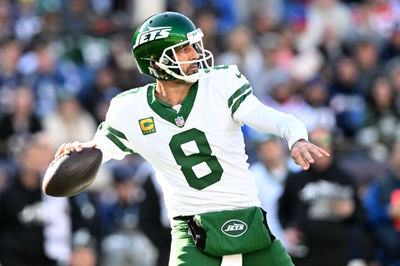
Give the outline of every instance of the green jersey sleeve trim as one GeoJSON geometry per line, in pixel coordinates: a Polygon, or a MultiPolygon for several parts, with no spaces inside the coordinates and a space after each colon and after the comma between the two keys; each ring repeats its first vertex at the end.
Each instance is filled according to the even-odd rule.
{"type": "Polygon", "coordinates": [[[119,138],[127,140],[127,139],[124,133],[121,132],[113,128],[107,124],[104,124],[104,129],[108,131],[112,134],[119,138]]]}
{"type": "Polygon", "coordinates": [[[126,135],[121,132],[115,129],[108,125],[103,122],[103,123],[100,124],[99,129],[103,131],[104,132],[106,137],[112,141],[119,149],[125,152],[134,153],[134,151],[126,146],[126,145],[122,143],[121,139],[127,140],[126,135]]]}
{"type": "Polygon", "coordinates": [[[228,107],[230,108],[232,105],[235,99],[241,95],[243,95],[246,91],[246,90],[250,88],[252,86],[248,83],[245,84],[233,93],[231,97],[228,100],[228,107]]]}
{"type": "Polygon", "coordinates": [[[252,90],[249,91],[236,100],[232,107],[231,113],[232,117],[237,110],[241,104],[252,92],[252,90]]]}

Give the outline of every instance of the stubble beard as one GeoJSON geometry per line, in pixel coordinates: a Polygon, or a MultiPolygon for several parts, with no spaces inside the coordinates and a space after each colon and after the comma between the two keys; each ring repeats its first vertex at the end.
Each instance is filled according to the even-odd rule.
{"type": "MultiPolygon", "coordinates": [[[[191,67],[195,66],[198,66],[198,63],[194,63],[190,64],[186,71],[183,73],[188,76],[193,74],[198,73],[198,67],[196,67],[195,69],[191,67]]],[[[193,84],[188,82],[187,82],[181,79],[176,79],[176,82],[179,84],[193,84]]]]}

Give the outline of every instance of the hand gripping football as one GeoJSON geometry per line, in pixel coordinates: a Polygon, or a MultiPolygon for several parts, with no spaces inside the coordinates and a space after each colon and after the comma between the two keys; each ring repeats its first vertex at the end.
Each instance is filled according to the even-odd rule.
{"type": "Polygon", "coordinates": [[[96,148],[83,148],[81,152],[73,151],[69,155],[63,154],[54,159],[50,164],[45,174],[42,185],[43,192],[48,195],[56,197],[65,197],[74,195],[80,193],[91,185],[94,180],[102,162],[102,152],[96,148]]]}

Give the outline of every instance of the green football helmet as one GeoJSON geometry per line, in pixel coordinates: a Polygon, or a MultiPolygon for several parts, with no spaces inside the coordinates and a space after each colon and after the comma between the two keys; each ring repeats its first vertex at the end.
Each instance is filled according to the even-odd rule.
{"type": "Polygon", "coordinates": [[[175,12],[166,12],[152,16],[147,19],[139,26],[134,35],[132,41],[132,51],[140,71],[153,77],[159,80],[169,80],[180,79],[192,84],[197,81],[199,77],[199,73],[187,75],[182,71],[181,64],[197,63],[199,69],[205,68],[212,69],[214,62],[212,53],[204,48],[202,40],[203,33],[200,29],[196,29],[190,19],[183,15],[175,12]],[[179,61],[174,50],[187,45],[193,45],[199,55],[198,59],[190,61],[179,61]]]}

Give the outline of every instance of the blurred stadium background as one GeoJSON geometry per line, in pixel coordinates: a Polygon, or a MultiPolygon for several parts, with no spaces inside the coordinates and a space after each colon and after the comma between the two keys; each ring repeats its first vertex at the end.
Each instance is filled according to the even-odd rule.
{"type": "MultiPolygon", "coordinates": [[[[167,10],[181,12],[193,20],[205,32],[204,45],[213,52],[217,64],[236,64],[253,86],[254,94],[266,104],[284,112],[292,114],[304,122],[309,131],[321,126],[332,132],[336,161],[355,181],[362,201],[370,183],[387,175],[392,149],[400,135],[400,0],[115,0],[0,0],[0,192],[0,259],[12,261],[13,256],[31,258],[43,257],[39,264],[13,264],[18,265],[141,265],[167,265],[169,242],[168,220],[162,202],[162,194],[149,166],[138,156],[134,155],[119,162],[109,162],[102,169],[97,180],[88,191],[68,199],[54,199],[40,195],[40,182],[26,173],[42,174],[59,144],[76,140],[85,141],[91,139],[98,125],[105,117],[111,98],[119,93],[155,81],[138,72],[130,50],[131,38],[138,23],[152,14],[167,10]],[[18,192],[36,200],[30,200],[14,222],[6,217],[11,205],[25,204],[20,196],[10,200],[10,192],[4,193],[18,179],[27,188],[18,192]]],[[[368,248],[368,256],[358,256],[364,252],[354,252],[354,258],[360,257],[370,265],[400,265],[382,255],[380,244],[374,241],[374,224],[367,221],[361,226],[372,243],[368,248]]],[[[258,162],[257,145],[267,137],[243,126],[250,165],[258,162]]],[[[286,151],[285,160],[291,162],[286,151]]]]}

